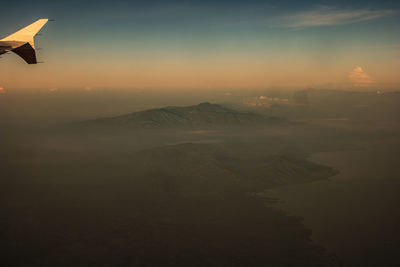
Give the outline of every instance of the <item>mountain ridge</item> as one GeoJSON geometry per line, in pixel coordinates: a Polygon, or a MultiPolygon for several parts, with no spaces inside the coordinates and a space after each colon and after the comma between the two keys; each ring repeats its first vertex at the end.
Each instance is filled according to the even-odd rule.
{"type": "Polygon", "coordinates": [[[208,102],[204,102],[197,105],[187,106],[170,106],[129,113],[113,117],[99,118],[85,121],[78,123],[82,126],[91,127],[119,127],[139,129],[148,129],[167,128],[186,127],[193,128],[202,127],[210,128],[249,125],[253,125],[276,122],[282,122],[283,119],[272,117],[269,118],[257,113],[237,111],[217,104],[212,104],[208,102]]]}

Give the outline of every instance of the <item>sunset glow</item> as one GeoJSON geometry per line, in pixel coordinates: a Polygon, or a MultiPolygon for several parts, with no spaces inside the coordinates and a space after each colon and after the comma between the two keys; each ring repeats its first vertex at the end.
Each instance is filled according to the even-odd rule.
{"type": "MultiPolygon", "coordinates": [[[[43,4],[37,14],[16,19],[7,15],[0,18],[1,32],[4,36],[40,17],[55,17],[57,21],[48,25],[37,38],[37,46],[44,49],[38,52],[38,58],[46,63],[35,66],[25,66],[21,59],[11,54],[4,55],[0,62],[0,83],[7,88],[80,88],[92,87],[103,88],[173,88],[177,89],[228,88],[311,87],[323,87],[328,84],[342,88],[397,87],[400,83],[396,70],[400,69],[400,51],[398,4],[363,6],[338,4],[322,6],[314,2],[300,9],[289,8],[279,2],[267,4],[256,0],[252,5],[245,5],[238,1],[217,4],[211,1],[195,2],[186,5],[175,0],[167,5],[160,4],[153,8],[144,3],[118,1],[114,4],[101,0],[95,12],[88,12],[90,5],[70,5],[66,8],[56,8],[43,4]],[[369,72],[357,72],[358,67],[369,72]]],[[[12,14],[15,7],[8,6],[5,13],[12,14]]]]}

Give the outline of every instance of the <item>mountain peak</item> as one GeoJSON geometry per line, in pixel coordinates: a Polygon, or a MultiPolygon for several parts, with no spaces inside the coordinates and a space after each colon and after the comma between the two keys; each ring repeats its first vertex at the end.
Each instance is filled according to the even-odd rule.
{"type": "Polygon", "coordinates": [[[111,129],[109,128],[120,127],[138,129],[173,128],[177,127],[198,128],[214,128],[262,123],[268,121],[265,117],[259,114],[238,111],[224,107],[220,105],[207,102],[204,102],[197,105],[181,107],[177,106],[172,106],[141,111],[110,118],[101,118],[84,122],[87,125],[111,129]]]}

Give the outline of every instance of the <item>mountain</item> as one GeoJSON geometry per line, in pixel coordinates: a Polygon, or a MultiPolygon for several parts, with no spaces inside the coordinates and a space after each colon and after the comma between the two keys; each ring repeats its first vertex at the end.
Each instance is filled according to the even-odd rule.
{"type": "Polygon", "coordinates": [[[145,180],[159,178],[170,187],[175,184],[182,194],[203,192],[202,194],[213,192],[217,194],[222,194],[234,189],[256,191],[281,185],[304,183],[325,179],[336,174],[338,172],[330,167],[311,162],[302,156],[298,156],[287,153],[270,154],[264,151],[258,151],[254,145],[245,145],[201,144],[186,143],[182,144],[157,147],[137,152],[131,155],[131,162],[135,165],[134,169],[142,175],[133,175],[137,177],[142,176],[145,180]]]}
{"type": "Polygon", "coordinates": [[[246,125],[253,124],[259,124],[275,122],[279,122],[283,120],[276,118],[268,118],[256,113],[242,112],[227,108],[220,105],[208,103],[207,102],[192,106],[180,107],[173,106],[148,110],[127,114],[115,117],[102,118],[81,122],[80,125],[86,127],[112,128],[117,127],[140,129],[149,129],[164,128],[185,127],[194,128],[201,127],[209,128],[246,125]]]}

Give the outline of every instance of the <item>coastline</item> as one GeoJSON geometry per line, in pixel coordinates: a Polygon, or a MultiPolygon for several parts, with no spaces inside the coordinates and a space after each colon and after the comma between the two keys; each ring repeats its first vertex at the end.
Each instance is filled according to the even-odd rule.
{"type": "Polygon", "coordinates": [[[311,238],[317,243],[336,255],[344,262],[343,266],[378,266],[373,263],[385,262],[385,266],[398,266],[399,262],[396,256],[398,250],[395,245],[400,241],[400,235],[396,229],[400,220],[400,216],[395,216],[397,204],[400,200],[396,190],[400,185],[400,181],[396,177],[397,166],[395,158],[390,156],[396,155],[399,142],[395,139],[376,142],[364,143],[361,150],[322,152],[313,154],[309,158],[312,162],[330,166],[336,169],[340,172],[326,180],[321,180],[306,184],[290,185],[272,189],[268,191],[270,197],[280,200],[272,205],[289,213],[304,218],[303,224],[312,230],[311,238]]]}

